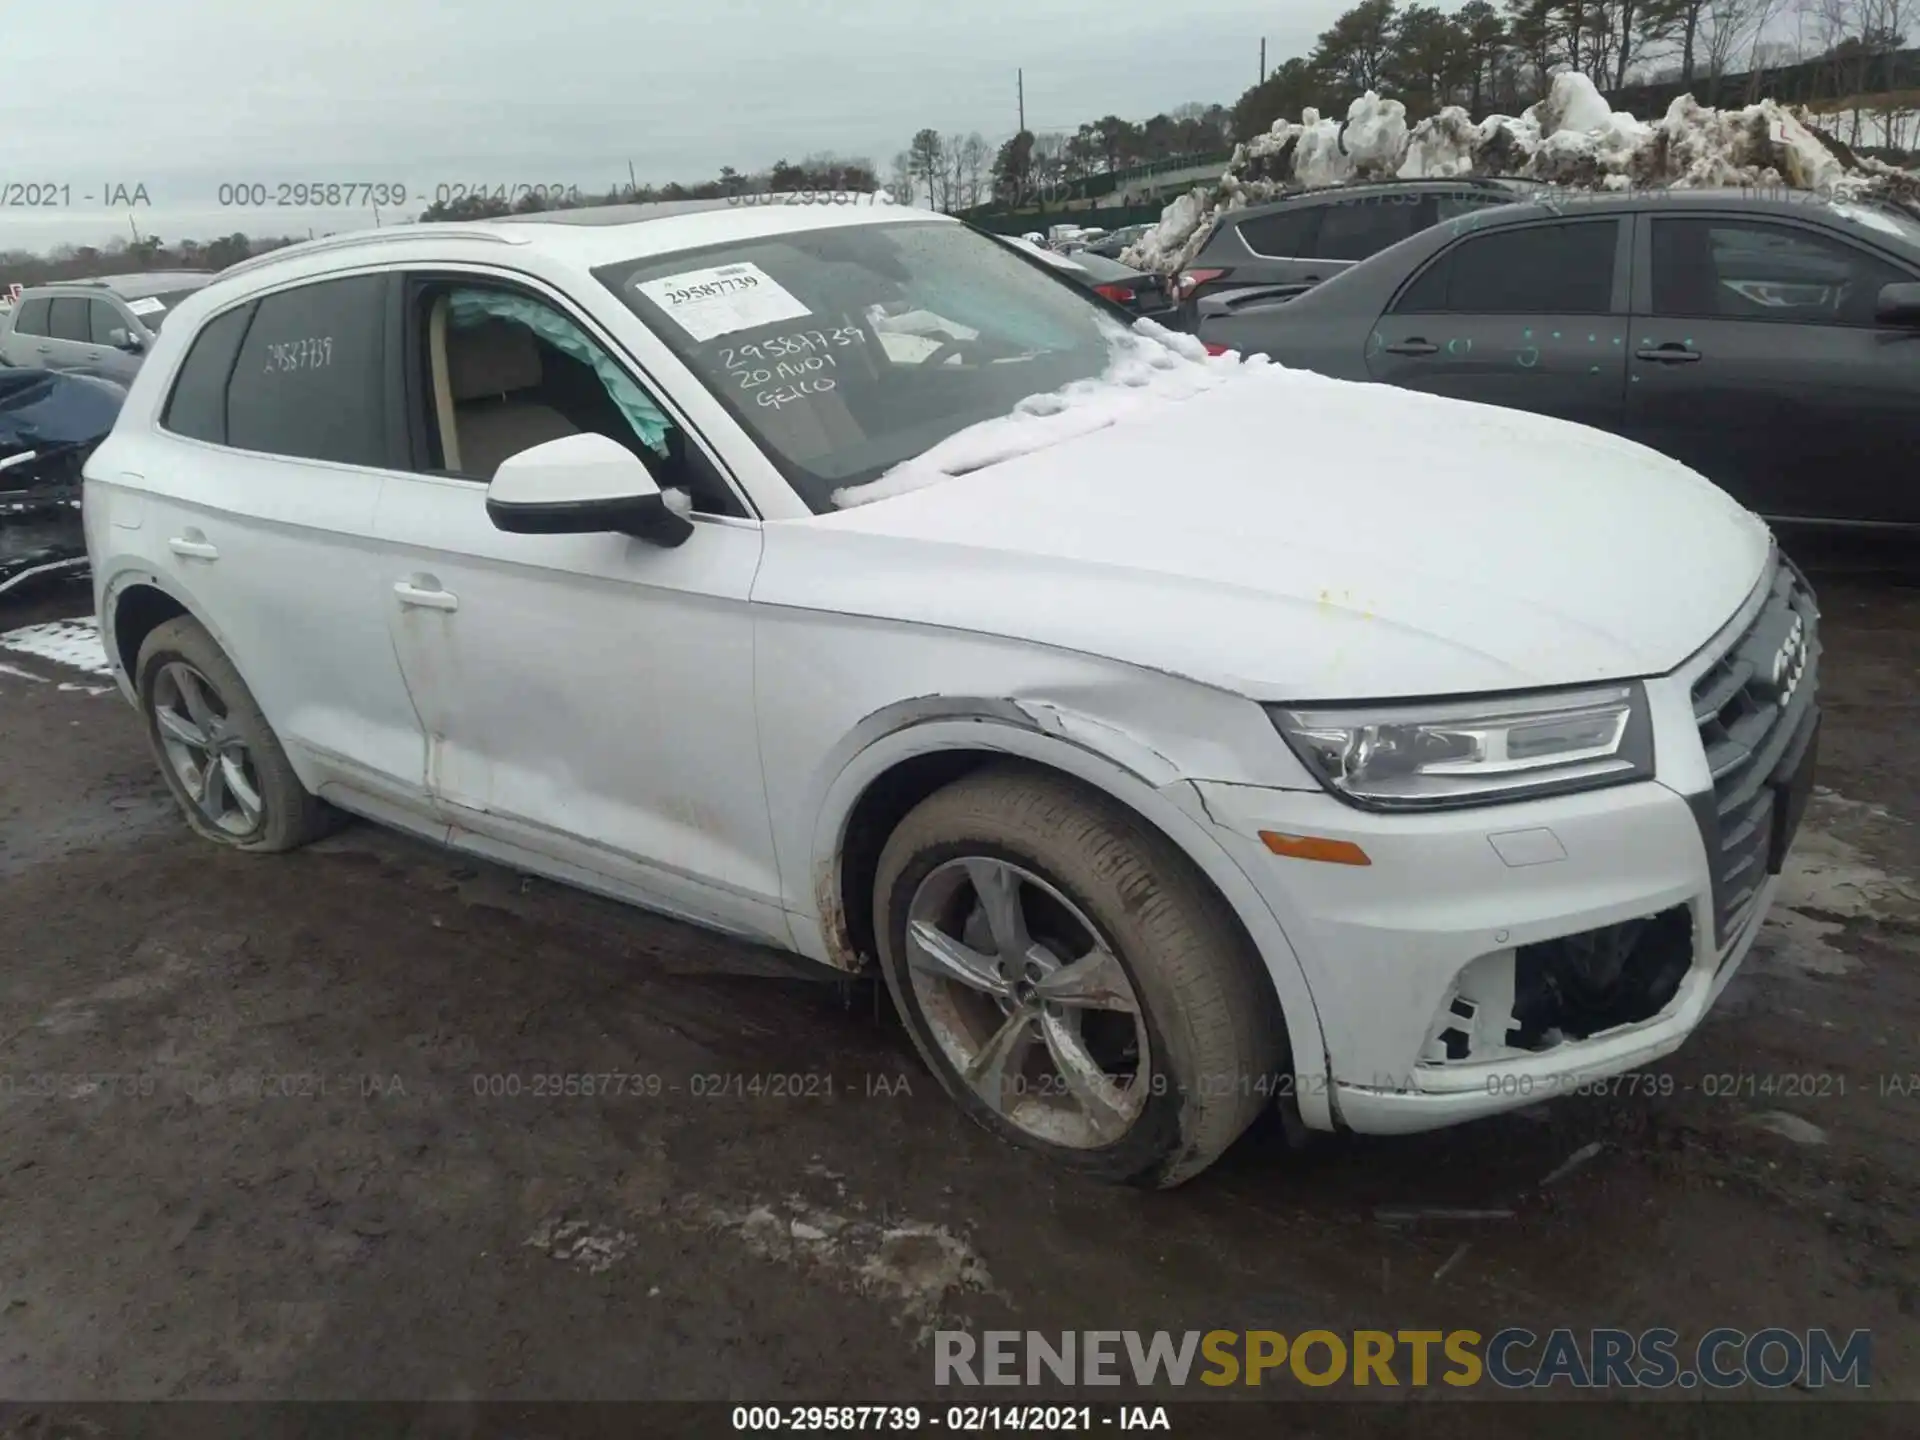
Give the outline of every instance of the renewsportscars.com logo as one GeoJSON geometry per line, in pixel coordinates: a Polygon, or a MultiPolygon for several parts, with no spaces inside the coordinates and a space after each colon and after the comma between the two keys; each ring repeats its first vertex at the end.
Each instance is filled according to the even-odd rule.
{"type": "Polygon", "coordinates": [[[1871,1331],[1713,1329],[1688,1344],[1672,1329],[1554,1329],[1543,1336],[1514,1326],[1485,1335],[1473,1330],[1308,1330],[1291,1336],[1272,1330],[1188,1332],[1088,1331],[1047,1334],[1035,1331],[935,1332],[935,1384],[943,1386],[1157,1386],[1327,1386],[1551,1388],[1562,1383],[1576,1389],[1688,1389],[1869,1387],[1871,1376],[1871,1331]]]}

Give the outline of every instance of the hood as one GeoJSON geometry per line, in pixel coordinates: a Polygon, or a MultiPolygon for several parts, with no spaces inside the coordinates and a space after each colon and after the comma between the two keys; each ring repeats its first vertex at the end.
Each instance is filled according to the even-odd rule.
{"type": "Polygon", "coordinates": [[[840,513],[768,525],[756,601],[1011,637],[1137,664],[1266,700],[1359,699],[1443,695],[1572,684],[1665,673],[1709,641],[1756,585],[1772,544],[1766,525],[1693,471],[1642,446],[1585,427],[1496,408],[1265,366],[1179,402],[1147,404],[1090,433],[840,513]]]}

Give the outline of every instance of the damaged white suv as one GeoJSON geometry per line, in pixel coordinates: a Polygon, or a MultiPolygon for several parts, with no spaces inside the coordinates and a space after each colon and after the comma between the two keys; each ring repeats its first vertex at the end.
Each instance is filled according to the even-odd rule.
{"type": "Polygon", "coordinates": [[[1313,1128],[1406,1132],[1530,1102],[1673,1051],[1719,994],[1759,928],[1814,772],[1818,646],[1814,598],[1758,520],[1690,471],[1630,442],[1541,418],[1287,371],[1143,328],[1034,260],[941,216],[867,204],[625,207],[334,237],[246,262],[179,306],[86,472],[85,516],[102,630],[169,783],[199,833],[242,850],[285,851],[319,834],[337,808],[850,971],[879,968],[925,1061],[967,1112],[997,1133],[1099,1177],[1170,1186],[1200,1171],[1275,1102],[1313,1128]]]}

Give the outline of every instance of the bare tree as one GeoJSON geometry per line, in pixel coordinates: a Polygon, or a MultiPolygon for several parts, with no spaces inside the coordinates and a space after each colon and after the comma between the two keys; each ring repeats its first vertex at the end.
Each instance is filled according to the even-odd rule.
{"type": "Polygon", "coordinates": [[[910,170],[919,188],[923,189],[932,209],[947,210],[947,177],[945,145],[939,133],[930,127],[916,132],[908,150],[910,170]]]}
{"type": "Polygon", "coordinates": [[[945,137],[942,143],[946,161],[946,203],[942,208],[954,211],[966,210],[988,198],[988,175],[992,152],[984,138],[978,131],[963,136],[956,134],[945,137]]]}
{"type": "Polygon", "coordinates": [[[890,168],[889,189],[897,203],[910,205],[916,203],[916,189],[913,154],[908,150],[902,150],[893,157],[890,168]]]}
{"type": "Polygon", "coordinates": [[[1746,57],[1773,16],[1779,0],[1707,0],[1701,11],[1697,45],[1708,79],[1707,104],[1720,104],[1720,88],[1736,57],[1746,57]]]}

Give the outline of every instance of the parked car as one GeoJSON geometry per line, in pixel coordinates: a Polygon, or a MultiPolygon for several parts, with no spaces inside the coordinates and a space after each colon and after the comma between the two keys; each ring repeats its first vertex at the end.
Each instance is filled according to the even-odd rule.
{"type": "Polygon", "coordinates": [[[720,200],[406,226],[289,247],[237,265],[175,312],[86,473],[85,517],[103,643],[190,826],[239,851],[289,851],[327,830],[335,807],[847,971],[878,971],[924,1061],[969,1115],[997,1134],[1099,1178],[1170,1186],[1202,1170],[1275,1099],[1311,1128],[1393,1132],[1445,1126],[1651,1062],[1682,1044],[1737,969],[1763,919],[1813,778],[1820,643],[1814,598],[1760,521],[1676,462],[1551,421],[1193,355],[1192,345],[1117,330],[1109,307],[956,220],[899,206],[736,207],[720,200]],[[876,324],[944,317],[945,339],[893,353],[876,324]],[[1121,344],[1143,363],[1103,381],[1121,344]]]}
{"type": "Polygon", "coordinates": [[[0,369],[0,596],[59,575],[76,575],[86,567],[85,538],[80,515],[83,461],[111,429],[126,394],[125,388],[103,378],[21,369],[0,369]]]}
{"type": "Polygon", "coordinates": [[[91,373],[130,382],[173,308],[213,278],[211,272],[176,271],[125,275],[33,286],[25,290],[0,334],[0,361],[10,366],[91,373]]]}
{"type": "Polygon", "coordinates": [[[1118,228],[1085,247],[1089,252],[1109,259],[1120,260],[1124,251],[1155,227],[1149,224],[1138,224],[1118,228]]]}
{"type": "Polygon", "coordinates": [[[1014,237],[997,237],[1037,258],[1075,281],[1135,315],[1168,324],[1175,318],[1171,286],[1162,276],[1142,271],[1084,250],[1070,255],[1065,255],[1014,237]]]}
{"type": "Polygon", "coordinates": [[[1920,488],[1908,482],[1920,450],[1920,217],[1889,203],[1837,204],[1737,191],[1690,190],[1566,198],[1488,210],[1424,233],[1290,302],[1205,305],[1198,333],[1207,340],[1341,378],[1376,381],[1575,421],[1636,440],[1681,461],[1769,519],[1838,524],[1920,527],[1920,488]]]}
{"type": "Polygon", "coordinates": [[[1469,179],[1429,179],[1346,184],[1305,191],[1219,216],[1204,244],[1175,279],[1175,297],[1186,329],[1198,322],[1200,300],[1233,292],[1249,297],[1263,287],[1284,287],[1287,298],[1427,228],[1485,208],[1503,205],[1539,187],[1527,180],[1469,179]]]}

